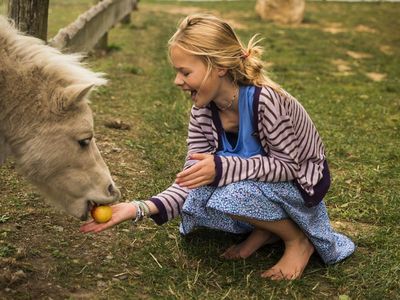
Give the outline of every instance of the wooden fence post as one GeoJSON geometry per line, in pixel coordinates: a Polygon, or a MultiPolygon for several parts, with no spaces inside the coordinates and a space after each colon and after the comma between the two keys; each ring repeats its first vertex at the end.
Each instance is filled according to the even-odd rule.
{"type": "MultiPolygon", "coordinates": [[[[101,51],[99,52],[105,51],[107,50],[108,44],[108,32],[107,32],[101,37],[93,48],[96,51],[101,51]]],[[[102,1],[103,0],[93,0],[93,4],[96,4],[102,1]]]]}
{"type": "Polygon", "coordinates": [[[19,30],[28,34],[29,35],[37,37],[47,42],[48,11],[49,0],[8,0],[8,16],[15,21],[16,26],[19,30]]]}
{"type": "MultiPolygon", "coordinates": [[[[131,22],[131,12],[125,16],[121,21],[121,24],[130,24],[131,22]]],[[[135,3],[135,5],[133,9],[135,11],[139,10],[138,9],[138,4],[139,0],[135,3]]]]}

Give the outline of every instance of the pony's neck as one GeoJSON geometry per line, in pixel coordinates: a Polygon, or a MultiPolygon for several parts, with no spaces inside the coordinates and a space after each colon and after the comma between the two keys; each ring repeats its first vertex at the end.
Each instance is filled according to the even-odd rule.
{"type": "Polygon", "coordinates": [[[9,147],[4,137],[0,131],[0,165],[2,165],[5,161],[9,152],[9,147]]]}
{"type": "Polygon", "coordinates": [[[6,106],[4,102],[3,104],[2,102],[4,98],[3,95],[0,95],[0,145],[0,165],[1,165],[5,162],[7,155],[9,151],[9,147],[6,140],[5,135],[6,128],[5,127],[7,126],[7,122],[5,118],[5,111],[4,111],[6,106]]]}
{"type": "Polygon", "coordinates": [[[0,92],[0,159],[0,165],[5,162],[6,158],[11,155],[18,160],[18,154],[16,150],[26,143],[29,139],[29,135],[34,136],[33,132],[39,121],[34,112],[31,112],[32,105],[31,101],[20,101],[27,98],[19,97],[18,93],[14,92],[12,96],[6,95],[0,92]]]}

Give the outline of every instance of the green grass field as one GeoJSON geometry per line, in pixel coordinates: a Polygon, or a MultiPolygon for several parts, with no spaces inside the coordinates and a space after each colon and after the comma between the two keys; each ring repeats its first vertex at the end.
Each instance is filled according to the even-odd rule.
{"type": "MultiPolygon", "coordinates": [[[[87,62],[92,68],[107,73],[109,84],[95,92],[91,97],[99,148],[123,194],[123,201],[148,198],[169,186],[182,166],[186,149],[185,141],[190,101],[173,84],[174,72],[167,59],[166,45],[179,20],[187,14],[195,12],[211,12],[223,17],[233,24],[241,38],[246,42],[255,33],[261,33],[265,50],[264,58],[270,65],[270,76],[298,99],[309,112],[325,143],[333,177],[333,184],[326,200],[333,226],[350,236],[358,246],[356,253],[346,261],[327,267],[316,257],[312,257],[302,279],[291,282],[274,282],[260,278],[260,273],[275,263],[282,254],[281,246],[265,247],[247,260],[234,262],[221,260],[218,254],[241,237],[203,229],[183,239],[178,232],[179,219],[160,227],[148,220],[133,228],[127,223],[98,235],[83,235],[78,232],[80,222],[52,209],[23,178],[15,173],[12,159],[0,169],[0,298],[11,299],[177,299],[398,299],[400,288],[400,195],[400,35],[400,3],[357,3],[307,2],[304,24],[297,26],[282,26],[260,21],[254,11],[255,1],[213,2],[151,1],[139,2],[139,10],[132,14],[132,24],[116,26],[109,34],[109,54],[91,56],[87,62]],[[117,119],[132,126],[130,130],[118,130],[104,126],[107,122],[117,119]]],[[[49,39],[91,5],[91,0],[79,1],[51,0],[49,19],[49,39]]],[[[6,10],[0,1],[0,13],[6,10]]]]}

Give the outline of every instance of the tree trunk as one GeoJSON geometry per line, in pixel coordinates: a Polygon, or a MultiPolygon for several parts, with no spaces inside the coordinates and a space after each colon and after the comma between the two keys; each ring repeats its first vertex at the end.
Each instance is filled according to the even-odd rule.
{"type": "Polygon", "coordinates": [[[9,0],[8,5],[8,14],[10,18],[14,20],[16,25],[19,30],[28,34],[29,35],[37,37],[47,42],[47,34],[48,14],[49,0],[9,0]]]}

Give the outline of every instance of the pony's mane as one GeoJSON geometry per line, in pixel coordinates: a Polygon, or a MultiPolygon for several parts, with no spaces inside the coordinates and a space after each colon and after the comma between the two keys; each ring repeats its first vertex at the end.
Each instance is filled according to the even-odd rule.
{"type": "Polygon", "coordinates": [[[107,81],[103,78],[104,73],[99,73],[93,72],[86,68],[81,61],[83,57],[81,54],[63,54],[57,49],[48,46],[40,39],[25,35],[17,30],[11,21],[0,15],[0,50],[5,46],[10,55],[18,57],[22,65],[29,67],[33,65],[41,70],[45,76],[70,84],[86,84],[98,86],[106,84],[107,81]]]}

